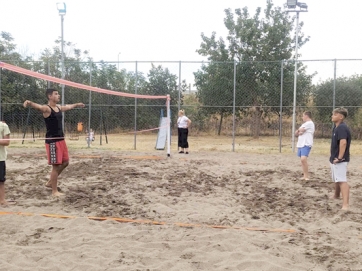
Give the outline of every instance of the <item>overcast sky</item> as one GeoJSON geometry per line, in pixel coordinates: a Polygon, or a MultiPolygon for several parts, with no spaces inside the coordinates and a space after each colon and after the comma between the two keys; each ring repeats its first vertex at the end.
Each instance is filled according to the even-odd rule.
{"type": "MultiPolygon", "coordinates": [[[[249,6],[249,12],[253,15],[258,6],[264,8],[267,0],[185,0],[181,1],[167,0],[66,0],[67,12],[64,18],[64,39],[76,44],[77,48],[89,51],[92,58],[96,61],[102,60],[109,61],[144,61],[198,61],[206,59],[195,52],[200,47],[202,31],[209,37],[214,30],[218,36],[227,36],[223,20],[225,16],[224,9],[229,8],[234,9],[249,6]]],[[[362,0],[339,1],[335,0],[304,0],[308,5],[309,12],[300,14],[300,20],[304,22],[303,32],[312,39],[299,51],[302,55],[300,59],[362,59],[362,39],[359,34],[362,23],[362,0]]],[[[21,54],[38,56],[43,49],[53,47],[61,32],[61,22],[56,5],[57,1],[49,0],[1,0],[0,31],[5,31],[11,33],[21,54]]],[[[354,73],[361,73],[362,61],[356,62],[338,62],[338,75],[354,73]]],[[[310,64],[315,70],[324,71],[333,76],[333,62],[324,62],[310,64]]],[[[281,7],[287,0],[273,0],[274,4],[281,7]]]]}

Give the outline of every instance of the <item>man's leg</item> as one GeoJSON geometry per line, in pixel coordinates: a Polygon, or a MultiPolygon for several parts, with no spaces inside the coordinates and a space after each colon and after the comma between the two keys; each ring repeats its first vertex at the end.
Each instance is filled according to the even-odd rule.
{"type": "Polygon", "coordinates": [[[343,200],[342,209],[343,210],[348,210],[349,206],[349,192],[350,188],[347,182],[340,182],[339,185],[343,200]]]}
{"type": "Polygon", "coordinates": [[[341,190],[340,185],[340,184],[336,182],[335,185],[335,191],[333,197],[335,199],[340,199],[341,190]]]}
{"type": "Polygon", "coordinates": [[[5,184],[4,182],[0,182],[0,205],[5,205],[8,203],[5,200],[5,184]]]}
{"type": "Polygon", "coordinates": [[[301,156],[301,162],[304,178],[305,180],[309,180],[308,166],[307,159],[309,157],[305,156],[301,156]]]}
{"type": "MultiPolygon", "coordinates": [[[[54,165],[52,166],[56,166],[58,167],[57,172],[58,173],[57,177],[61,174],[64,169],[69,165],[69,161],[65,162],[62,163],[64,164],[59,165],[54,165]]],[[[52,176],[51,176],[48,182],[47,182],[45,186],[52,188],[52,176]]],[[[53,168],[52,171],[53,173],[53,168]]]]}
{"type": "Polygon", "coordinates": [[[68,166],[69,162],[67,161],[60,165],[52,165],[52,170],[50,176],[50,180],[47,184],[51,185],[52,191],[52,195],[55,196],[59,196],[63,195],[62,193],[58,192],[58,177],[64,169],[68,166]]]}

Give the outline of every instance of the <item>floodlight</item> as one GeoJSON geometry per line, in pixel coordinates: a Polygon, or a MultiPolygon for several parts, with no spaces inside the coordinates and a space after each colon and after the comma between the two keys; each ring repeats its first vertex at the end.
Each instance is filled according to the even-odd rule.
{"type": "Polygon", "coordinates": [[[57,5],[57,8],[59,12],[59,15],[65,15],[66,13],[66,4],[63,2],[59,2],[55,5],[57,5]]]}
{"type": "Polygon", "coordinates": [[[299,1],[295,0],[287,0],[287,7],[290,8],[296,8],[296,6],[298,3],[297,2],[299,1]]]}
{"type": "Polygon", "coordinates": [[[306,3],[300,3],[300,2],[296,4],[302,9],[308,9],[308,7],[306,3]]]}

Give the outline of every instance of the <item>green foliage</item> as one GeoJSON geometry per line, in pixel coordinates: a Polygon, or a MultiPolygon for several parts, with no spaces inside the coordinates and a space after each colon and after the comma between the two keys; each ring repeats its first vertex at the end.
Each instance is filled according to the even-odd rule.
{"type": "MultiPolygon", "coordinates": [[[[289,18],[287,13],[283,12],[280,7],[274,7],[272,1],[267,1],[267,5],[262,18],[261,13],[261,8],[257,9],[255,15],[251,18],[247,7],[235,10],[235,15],[229,9],[225,10],[226,16],[224,23],[229,32],[224,42],[223,37],[216,41],[216,33],[212,33],[210,39],[203,34],[201,48],[197,51],[200,55],[207,56],[210,63],[203,65],[201,69],[195,73],[195,81],[200,101],[209,113],[222,115],[221,117],[232,114],[234,86],[234,62],[236,62],[236,74],[235,105],[240,108],[240,113],[249,111],[246,106],[254,106],[255,117],[260,118],[260,113],[279,112],[278,106],[280,98],[281,80],[281,60],[289,60],[295,47],[294,39],[292,35],[294,19],[289,18]]],[[[284,76],[283,105],[289,106],[293,105],[293,92],[294,62],[284,62],[283,69],[284,76]]],[[[310,92],[312,76],[306,74],[305,68],[302,63],[298,63],[298,103],[305,104],[308,100],[308,96],[310,92]]],[[[301,33],[299,37],[298,48],[309,40],[301,33]]],[[[286,107],[285,113],[290,114],[291,108],[286,107]]],[[[258,136],[258,130],[256,130],[254,136],[258,136]]],[[[299,27],[303,26],[302,22],[299,27]]]]}
{"type": "Polygon", "coordinates": [[[348,77],[342,77],[336,78],[336,81],[330,79],[317,85],[314,91],[314,102],[317,107],[318,111],[318,117],[321,121],[326,122],[330,122],[330,118],[333,108],[333,97],[335,96],[335,107],[344,107],[348,109],[349,117],[347,117],[352,119],[357,112],[359,107],[362,105],[362,76],[358,75],[347,78],[348,77]],[[333,96],[334,90],[335,85],[335,94],[333,96]]]}
{"type": "MultiPolygon", "coordinates": [[[[129,72],[123,69],[118,71],[115,65],[103,62],[94,63],[87,52],[79,49],[72,43],[64,41],[64,79],[82,84],[115,91],[151,95],[171,95],[171,104],[176,105],[178,100],[178,78],[167,69],[153,65],[147,76],[141,73],[129,72]]],[[[67,112],[65,117],[66,131],[75,132],[78,122],[83,122],[85,127],[88,127],[89,112],[88,107],[91,103],[91,110],[92,128],[97,129],[104,124],[110,129],[132,130],[135,126],[135,114],[137,109],[137,129],[154,128],[158,125],[161,110],[166,108],[166,99],[156,99],[150,100],[129,98],[92,92],[81,89],[64,86],[64,104],[82,102],[87,105],[85,109],[77,109],[67,112]]],[[[19,128],[31,125],[38,130],[42,129],[44,125],[41,115],[30,110],[24,110],[22,104],[24,100],[29,99],[37,103],[43,104],[47,102],[44,92],[49,87],[58,89],[61,94],[61,85],[37,79],[6,70],[1,70],[1,87],[3,112],[7,112],[3,118],[10,124],[19,128]],[[13,117],[17,115],[17,120],[13,117]]],[[[39,61],[30,57],[23,59],[21,55],[15,52],[16,48],[12,37],[9,33],[1,32],[0,41],[0,60],[61,79],[62,73],[60,40],[56,40],[54,48],[47,48],[41,53],[39,61]]],[[[186,90],[186,81],[181,84],[181,93],[186,90]]],[[[177,113],[174,107],[173,114],[177,113]]]]}

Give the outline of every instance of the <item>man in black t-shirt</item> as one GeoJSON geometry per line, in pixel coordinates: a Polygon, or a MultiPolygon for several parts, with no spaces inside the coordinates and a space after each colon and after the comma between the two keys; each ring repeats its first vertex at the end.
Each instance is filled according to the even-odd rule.
{"type": "Polygon", "coordinates": [[[61,106],[57,104],[60,102],[60,95],[56,89],[47,89],[45,93],[49,103],[45,105],[38,104],[28,100],[25,101],[23,105],[25,108],[29,106],[41,112],[43,115],[47,130],[46,135],[45,143],[48,160],[48,164],[53,166],[50,175],[50,179],[45,186],[52,189],[52,195],[57,197],[64,195],[58,191],[57,182],[58,184],[58,177],[69,164],[69,158],[68,151],[64,136],[62,121],[63,120],[62,113],[63,112],[79,107],[84,107],[84,103],[79,103],[61,106]]]}
{"type": "Polygon", "coordinates": [[[350,160],[350,154],[351,134],[349,129],[344,121],[348,114],[347,110],[344,108],[336,108],[333,112],[332,117],[332,121],[335,125],[333,129],[331,143],[331,155],[329,160],[331,164],[332,178],[335,183],[335,192],[333,198],[338,199],[340,198],[340,194],[342,194],[343,201],[342,210],[348,210],[349,206],[349,192],[350,188],[347,182],[347,165],[350,160]]]}

